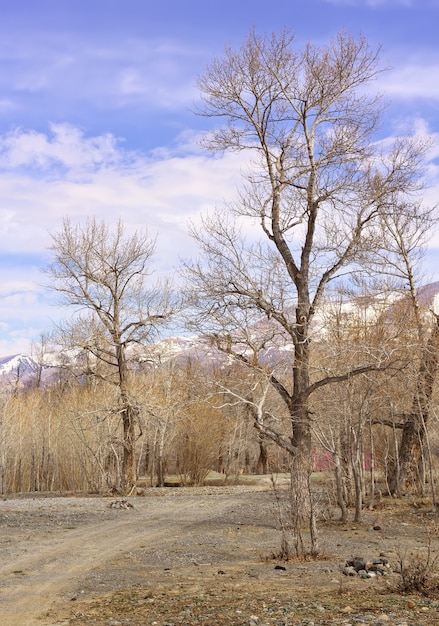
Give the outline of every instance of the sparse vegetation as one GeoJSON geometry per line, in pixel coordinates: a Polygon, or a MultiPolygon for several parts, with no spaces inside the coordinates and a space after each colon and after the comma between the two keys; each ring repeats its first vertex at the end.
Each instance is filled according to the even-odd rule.
{"type": "Polygon", "coordinates": [[[422,548],[414,553],[406,552],[399,556],[397,571],[400,577],[395,589],[398,593],[407,594],[420,594],[427,596],[439,597],[439,582],[438,553],[432,549],[431,540],[430,540],[426,549],[422,548]]]}

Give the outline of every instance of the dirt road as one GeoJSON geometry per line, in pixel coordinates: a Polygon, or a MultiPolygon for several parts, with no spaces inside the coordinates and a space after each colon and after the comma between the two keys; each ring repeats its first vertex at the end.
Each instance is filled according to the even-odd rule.
{"type": "MultiPolygon", "coordinates": [[[[5,626],[28,626],[54,623],[43,619],[48,610],[75,598],[83,583],[92,572],[100,572],[101,578],[105,578],[105,571],[117,573],[119,563],[140,549],[147,558],[149,567],[172,568],[182,551],[181,544],[189,545],[201,536],[200,528],[208,529],[211,523],[223,523],[228,530],[236,526],[231,509],[239,508],[239,502],[229,494],[212,494],[189,497],[155,497],[130,499],[135,504],[133,509],[109,509],[109,498],[66,498],[8,499],[0,503],[2,563],[0,567],[0,623],[5,626]]],[[[248,533],[240,533],[236,548],[244,555],[245,547],[242,538],[248,533]]],[[[272,520],[267,517],[267,523],[274,533],[272,520]]],[[[247,535],[247,544],[252,537],[247,535]]],[[[121,586],[127,582],[121,579],[121,586]]],[[[255,551],[251,544],[248,549],[255,551]]]]}
{"type": "Polygon", "coordinates": [[[38,626],[131,624],[140,625],[178,623],[249,625],[253,613],[265,615],[264,624],[306,624],[311,617],[314,624],[344,624],[347,609],[367,615],[386,613],[389,624],[439,624],[439,602],[414,598],[413,607],[407,608],[407,598],[384,593],[388,581],[352,579],[341,576],[339,568],[345,559],[357,554],[372,557],[385,554],[392,560],[407,549],[418,551],[431,544],[436,554],[439,542],[435,519],[420,509],[366,511],[364,522],[342,526],[335,521],[321,525],[322,559],[315,561],[293,561],[278,569],[270,556],[279,549],[281,536],[277,526],[275,498],[265,483],[257,486],[217,487],[186,489],[149,490],[144,497],[130,499],[135,508],[115,509],[110,507],[111,498],[93,497],[13,497],[0,500],[0,625],[5,626],[38,626]]]}

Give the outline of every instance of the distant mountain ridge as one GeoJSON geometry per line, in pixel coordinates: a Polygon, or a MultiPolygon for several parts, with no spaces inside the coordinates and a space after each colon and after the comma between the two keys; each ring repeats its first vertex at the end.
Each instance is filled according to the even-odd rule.
{"type": "MultiPolygon", "coordinates": [[[[47,352],[41,360],[25,353],[21,353],[0,357],[0,388],[28,387],[38,384],[46,385],[58,378],[62,367],[68,365],[75,365],[75,356],[57,352],[47,352]]],[[[214,347],[209,345],[201,336],[194,335],[189,337],[183,336],[176,336],[165,338],[150,346],[141,352],[137,351],[130,359],[134,369],[142,368],[144,364],[152,361],[157,364],[163,364],[172,361],[179,364],[190,361],[217,362],[222,358],[214,347]]],[[[421,304],[427,308],[435,307],[435,312],[439,315],[439,281],[422,286],[418,291],[418,297],[421,304]]],[[[266,359],[270,361],[276,360],[280,355],[293,350],[292,342],[286,342],[276,347],[267,348],[266,359]]],[[[255,325],[253,331],[257,333],[267,322],[262,320],[255,325]]],[[[346,303],[346,308],[348,312],[353,310],[353,303],[346,303]]]]}

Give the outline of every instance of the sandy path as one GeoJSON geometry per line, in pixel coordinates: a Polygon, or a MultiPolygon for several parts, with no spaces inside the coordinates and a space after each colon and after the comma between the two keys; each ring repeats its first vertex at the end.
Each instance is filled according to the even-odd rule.
{"type": "MultiPolygon", "coordinates": [[[[196,516],[197,523],[204,522],[224,511],[224,498],[217,500],[198,497],[194,499],[166,498],[154,498],[136,501],[135,509],[110,511],[115,514],[112,519],[82,526],[74,529],[56,529],[47,536],[47,531],[41,535],[36,527],[34,536],[14,543],[9,549],[10,554],[0,567],[0,625],[5,626],[30,626],[36,624],[54,624],[45,620],[44,613],[57,602],[65,601],[63,594],[74,592],[82,580],[92,571],[142,545],[147,547],[159,543],[163,545],[181,532],[185,522],[190,524],[196,516]]],[[[98,506],[99,500],[95,499],[94,503],[98,506]]],[[[100,506],[108,506],[108,499],[105,504],[100,506]]]]}

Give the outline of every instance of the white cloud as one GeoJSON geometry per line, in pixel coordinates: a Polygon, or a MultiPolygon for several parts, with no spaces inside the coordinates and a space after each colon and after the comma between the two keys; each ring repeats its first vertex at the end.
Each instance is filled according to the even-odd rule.
{"type": "Polygon", "coordinates": [[[412,58],[408,59],[404,64],[399,63],[395,68],[381,76],[378,85],[381,86],[386,96],[395,102],[395,98],[403,99],[439,101],[439,57],[435,58],[429,55],[428,58],[424,57],[412,58]]]}
{"type": "Polygon", "coordinates": [[[116,146],[116,139],[110,134],[98,137],[86,138],[80,130],[68,124],[51,124],[51,136],[40,132],[17,129],[0,138],[0,168],[13,169],[24,167],[34,168],[38,170],[47,170],[54,166],[63,166],[71,170],[87,171],[103,165],[114,165],[120,161],[121,155],[116,146]]]}
{"type": "Polygon", "coordinates": [[[52,320],[59,319],[61,311],[56,311],[45,298],[45,294],[42,285],[42,278],[35,267],[16,267],[6,264],[3,256],[0,268],[0,309],[1,313],[0,330],[0,356],[28,350],[32,339],[44,330],[50,330],[52,326],[52,320]]]}
{"type": "Polygon", "coordinates": [[[188,219],[234,195],[242,159],[238,154],[215,159],[203,155],[190,134],[186,134],[173,150],[168,148],[145,154],[124,150],[123,144],[111,135],[87,137],[79,130],[69,125],[53,125],[48,133],[19,129],[0,137],[0,249],[2,256],[0,271],[0,300],[1,322],[8,322],[8,330],[1,333],[0,354],[18,350],[11,347],[29,343],[28,325],[38,332],[51,329],[51,318],[59,320],[60,310],[49,306],[42,284],[45,278],[35,266],[26,266],[28,255],[43,260],[50,242],[49,233],[59,229],[64,216],[69,215],[73,221],[82,220],[91,215],[114,224],[121,217],[129,230],[147,227],[151,235],[158,235],[155,267],[161,273],[175,269],[181,256],[190,256],[194,251],[194,245],[187,232],[188,219]]]}
{"type": "Polygon", "coordinates": [[[3,300],[2,299],[3,304],[9,301],[10,303],[19,293],[22,297],[25,294],[34,293],[36,289],[36,284],[28,280],[22,279],[9,279],[4,275],[0,272],[1,279],[0,290],[0,296],[3,300]]]}
{"type": "MultiPolygon", "coordinates": [[[[173,148],[162,148],[146,153],[125,150],[122,142],[110,134],[89,137],[72,125],[53,125],[47,133],[18,129],[0,136],[0,250],[3,256],[0,271],[0,297],[1,323],[8,323],[8,329],[3,328],[0,337],[0,354],[10,352],[5,346],[22,345],[29,341],[29,324],[35,333],[51,329],[51,319],[59,319],[60,310],[50,307],[42,285],[45,279],[33,262],[26,267],[26,257],[30,255],[43,260],[50,242],[49,233],[59,229],[65,215],[76,221],[91,215],[115,223],[120,217],[130,230],[147,227],[152,235],[158,234],[156,265],[159,272],[170,271],[178,265],[180,257],[195,254],[195,247],[187,232],[188,219],[196,221],[200,214],[233,197],[245,164],[243,154],[227,154],[218,158],[207,157],[196,144],[196,136],[187,132],[173,148]]],[[[428,200],[433,200],[439,186],[437,170],[432,162],[430,172],[434,187],[428,191],[428,200]]],[[[429,128],[421,120],[416,124],[419,131],[428,136],[429,128]]],[[[439,138],[435,136],[433,158],[439,153],[439,138]]]]}
{"type": "Polygon", "coordinates": [[[21,99],[30,95],[45,94],[47,98],[72,103],[93,103],[94,107],[110,110],[130,105],[141,106],[145,109],[178,110],[190,104],[196,96],[194,81],[194,68],[201,67],[207,52],[190,44],[179,44],[165,38],[138,38],[116,35],[110,40],[101,41],[66,32],[65,33],[39,32],[9,35],[3,32],[0,47],[0,62],[11,71],[0,73],[0,88],[3,94],[13,94],[5,102],[14,101],[14,94],[21,99]]]}
{"type": "Polygon", "coordinates": [[[37,250],[44,247],[40,228],[54,228],[66,213],[79,217],[91,214],[112,219],[124,213],[132,224],[150,222],[155,229],[170,222],[181,227],[188,217],[232,194],[238,181],[240,156],[228,155],[216,160],[201,154],[196,145],[185,137],[182,146],[177,145],[175,149],[144,154],[124,150],[121,143],[111,135],[87,138],[79,130],[68,125],[53,125],[49,134],[17,130],[0,138],[0,235],[16,235],[15,241],[2,241],[3,250],[37,250]]]}

